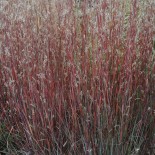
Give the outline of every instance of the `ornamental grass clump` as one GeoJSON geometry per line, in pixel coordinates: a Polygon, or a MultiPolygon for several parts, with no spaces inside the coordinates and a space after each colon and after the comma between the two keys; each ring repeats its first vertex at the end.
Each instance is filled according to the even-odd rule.
{"type": "Polygon", "coordinates": [[[47,154],[51,155],[62,154],[80,154],[109,155],[154,154],[154,150],[155,109],[155,50],[153,47],[153,38],[155,34],[155,9],[153,0],[147,1],[134,0],[128,1],[111,0],[89,1],[85,0],[81,1],[67,0],[63,1],[45,0],[26,0],[24,1],[16,0],[1,1],[0,50],[0,119],[5,125],[7,132],[20,135],[20,143],[15,139],[16,144],[19,152],[32,150],[37,155],[47,154]]]}

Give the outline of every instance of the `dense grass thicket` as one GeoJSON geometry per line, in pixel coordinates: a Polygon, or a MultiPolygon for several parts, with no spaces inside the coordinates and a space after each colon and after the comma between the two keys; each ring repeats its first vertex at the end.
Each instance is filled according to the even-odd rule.
{"type": "Polygon", "coordinates": [[[51,155],[151,155],[155,154],[155,67],[155,41],[153,41],[155,34],[155,5],[154,0],[96,0],[95,2],[90,0],[77,1],[71,0],[1,0],[0,3],[0,154],[20,154],[51,155]]]}

